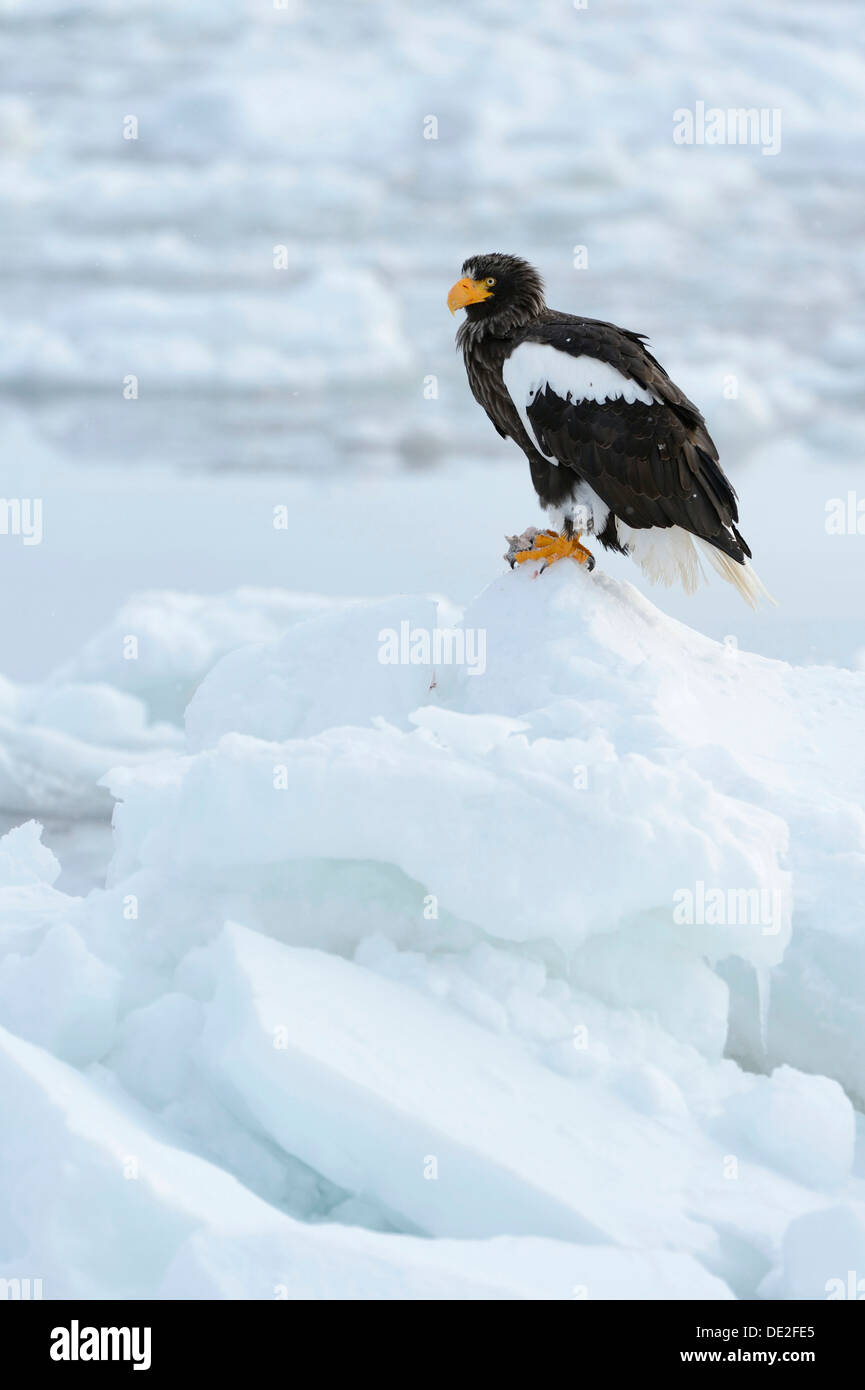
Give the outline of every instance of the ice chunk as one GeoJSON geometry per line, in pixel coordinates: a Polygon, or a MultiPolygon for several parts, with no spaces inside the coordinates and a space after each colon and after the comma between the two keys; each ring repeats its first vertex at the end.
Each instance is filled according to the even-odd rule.
{"type": "Polygon", "coordinates": [[[765,1280],[760,1292],[762,1296],[770,1299],[862,1301],[865,1297],[865,1205],[861,1203],[840,1204],[802,1215],[792,1222],[784,1235],[781,1265],[765,1280]]]}
{"type": "Polygon", "coordinates": [[[112,1044],[116,1019],[118,973],[90,953],[80,935],[73,927],[64,924],[51,927],[33,954],[23,956],[8,954],[0,962],[0,1023],[23,1037],[47,1047],[58,1056],[78,1066],[99,1059],[112,1044]]]}
{"type": "Polygon", "coordinates": [[[435,669],[433,635],[437,628],[437,609],[433,601],[415,598],[394,598],[315,615],[292,626],[281,640],[271,646],[242,648],[223,658],[202,683],[187,709],[186,722],[189,744],[193,750],[214,746],[225,733],[248,733],[269,741],[309,735],[343,724],[367,724],[376,717],[404,723],[408,712],[427,699],[435,669]]]}
{"type": "Polygon", "coordinates": [[[297,1222],[265,1203],[220,1169],[168,1143],[142,1112],[108,1099],[90,1082],[42,1051],[0,1029],[0,1089],[4,1118],[0,1136],[0,1278],[15,1279],[38,1269],[44,1298],[232,1298],[409,1299],[666,1297],[729,1298],[729,1290],[688,1256],[664,1251],[642,1252],[580,1247],[557,1241],[503,1239],[491,1242],[429,1241],[338,1226],[312,1226],[297,1222]]]}
{"type": "Polygon", "coordinates": [[[575,1085],[528,1061],[518,1046],[448,1014],[400,986],[324,953],[283,947],[235,925],[220,942],[221,971],[215,999],[202,1038],[202,1058],[225,1095],[250,1114],[283,1147],[352,1192],[370,1195],[435,1235],[485,1236],[499,1233],[567,1236],[571,1239],[653,1246],[673,1240],[680,1249],[704,1250],[711,1241],[679,1208],[676,1193],[684,1178],[681,1141],[674,1132],[648,1131],[644,1121],[615,1097],[575,1085]]]}

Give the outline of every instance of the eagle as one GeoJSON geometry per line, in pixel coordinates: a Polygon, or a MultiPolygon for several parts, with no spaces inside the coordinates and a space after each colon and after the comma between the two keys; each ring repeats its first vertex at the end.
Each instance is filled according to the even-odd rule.
{"type": "Polygon", "coordinates": [[[760,594],[770,597],[749,562],[752,553],[739,530],[737,500],[700,411],[673,382],[646,346],[646,336],[603,321],[560,312],[546,306],[543,280],[535,268],[519,256],[491,253],[469,257],[446,299],[451,312],[466,310],[457,333],[471,391],[501,436],[515,441],[527,456],[538,501],[554,522],[554,529],[531,528],[509,539],[507,558],[511,565],[539,560],[541,570],[564,557],[594,569],[595,559],[580,537],[593,534],[604,548],[631,556],[653,583],[680,584],[691,594],[700,582],[702,557],[755,608],[760,594]]]}

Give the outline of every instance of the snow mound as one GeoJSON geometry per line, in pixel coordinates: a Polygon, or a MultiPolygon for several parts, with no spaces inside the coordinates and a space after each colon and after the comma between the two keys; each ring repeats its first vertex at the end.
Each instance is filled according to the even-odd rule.
{"type": "MultiPolygon", "coordinates": [[[[856,1244],[865,1186],[857,1173],[854,1098],[865,1094],[864,974],[851,966],[860,933],[864,674],[793,668],[711,642],[663,616],[628,586],[562,565],[538,579],[520,572],[496,580],[461,616],[420,597],[270,610],[278,632],[226,653],[203,678],[187,710],[187,746],[113,769],[115,852],[107,887],[80,901],[54,889],[57,866],[30,825],[0,841],[0,1025],[8,1030],[6,1081],[17,1111],[3,1249],[54,1274],[54,1294],[115,1286],[129,1297],[784,1297],[817,1295],[856,1244]],[[70,1186],[102,1193],[139,1262],[76,1230],[70,1186]],[[74,1142],[76,1159],[45,1213],[37,1199],[53,1160],[22,1161],[23,1145],[47,1155],[74,1142]],[[141,1157],[135,1180],[123,1177],[121,1155],[141,1157]]],[[[84,662],[63,680],[96,675],[84,662]]]]}
{"type": "Polygon", "coordinates": [[[146,725],[146,709],[140,700],[104,683],[90,685],[69,683],[18,689],[6,684],[7,712],[0,716],[0,810],[34,815],[87,818],[109,816],[112,802],[100,785],[101,778],[119,756],[134,766],[181,744],[176,728],[165,724],[146,725]]]}
{"type": "Polygon", "coordinates": [[[145,702],[151,718],[182,724],[184,711],[199,682],[218,659],[241,644],[274,641],[288,626],[314,613],[348,605],[349,601],[310,595],[258,589],[242,589],[227,596],[158,591],[137,595],[124,604],[109,624],[86,643],[79,653],[53,673],[50,684],[104,682],[145,702]]]}
{"type": "Polygon", "coordinates": [[[184,711],[199,682],[219,659],[243,642],[270,642],[311,614],[345,610],[352,601],[278,591],[244,589],[232,594],[212,596],[156,591],[131,598],[104,629],[96,633],[75,657],[63,663],[40,685],[18,686],[0,677],[0,811],[48,817],[108,819],[113,800],[100,783],[106,772],[119,761],[130,767],[181,746],[184,711]]]}
{"type": "Polygon", "coordinates": [[[0,1277],[20,1278],[22,1268],[49,1271],[42,1279],[44,1297],[414,1299],[729,1297],[724,1285],[686,1256],[575,1245],[552,1240],[430,1241],[339,1226],[317,1227],[302,1224],[262,1201],[227,1173],[167,1142],[155,1125],[100,1077],[88,1081],[41,1050],[0,1029],[0,1077],[5,1119],[0,1147],[0,1216],[4,1237],[0,1277]],[[93,1212],[110,1212],[110,1220],[94,1220],[93,1212]]]}

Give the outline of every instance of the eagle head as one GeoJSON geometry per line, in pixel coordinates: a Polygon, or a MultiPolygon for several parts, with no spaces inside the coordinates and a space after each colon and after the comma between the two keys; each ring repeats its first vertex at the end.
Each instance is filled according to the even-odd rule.
{"type": "Polygon", "coordinates": [[[521,257],[501,253],[488,253],[469,257],[462,265],[462,278],[453,285],[446,300],[452,313],[465,308],[467,321],[488,326],[491,331],[506,332],[537,317],[544,307],[544,284],[539,272],[521,257]]]}

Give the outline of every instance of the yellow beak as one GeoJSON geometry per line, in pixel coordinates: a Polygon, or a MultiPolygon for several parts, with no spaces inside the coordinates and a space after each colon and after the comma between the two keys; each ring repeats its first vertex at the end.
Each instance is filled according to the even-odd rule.
{"type": "Polygon", "coordinates": [[[464,277],[454,284],[447,295],[447,304],[452,314],[470,304],[481,302],[491,296],[491,290],[481,281],[477,281],[464,277]]]}

